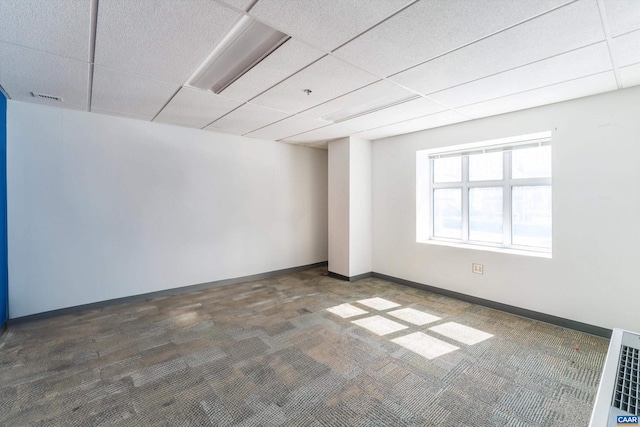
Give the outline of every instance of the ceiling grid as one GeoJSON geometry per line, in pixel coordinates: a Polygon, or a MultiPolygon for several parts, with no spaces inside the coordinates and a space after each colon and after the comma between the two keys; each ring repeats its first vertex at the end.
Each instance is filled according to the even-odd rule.
{"type": "Polygon", "coordinates": [[[340,1],[308,0],[292,2],[277,0],[136,0],[1,0],[0,5],[0,86],[11,99],[197,128],[318,147],[333,139],[348,136],[376,139],[640,85],[640,0],[348,0],[340,1]],[[244,32],[237,25],[253,21],[286,34],[288,41],[257,59],[218,93],[189,86],[196,70],[203,70],[216,52],[231,49],[244,32]],[[36,97],[32,93],[62,98],[62,102],[36,97]]]}

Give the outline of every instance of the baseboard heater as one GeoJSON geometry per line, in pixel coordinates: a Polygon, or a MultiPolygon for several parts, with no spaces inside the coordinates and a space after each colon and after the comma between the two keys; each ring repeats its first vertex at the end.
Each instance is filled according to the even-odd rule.
{"type": "Polygon", "coordinates": [[[623,425],[638,425],[638,418],[640,406],[640,376],[639,372],[640,350],[640,334],[614,328],[611,338],[589,426],[594,427],[607,427],[623,425]]]}

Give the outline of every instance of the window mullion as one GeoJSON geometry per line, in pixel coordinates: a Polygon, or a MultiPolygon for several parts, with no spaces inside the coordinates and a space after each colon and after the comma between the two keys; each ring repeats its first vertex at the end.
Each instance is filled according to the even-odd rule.
{"type": "Polygon", "coordinates": [[[512,168],[511,155],[512,151],[505,151],[503,155],[503,231],[503,244],[506,246],[512,246],[512,195],[511,174],[512,168]]]}
{"type": "Polygon", "coordinates": [[[468,242],[469,238],[469,156],[462,156],[462,242],[468,242]]]}

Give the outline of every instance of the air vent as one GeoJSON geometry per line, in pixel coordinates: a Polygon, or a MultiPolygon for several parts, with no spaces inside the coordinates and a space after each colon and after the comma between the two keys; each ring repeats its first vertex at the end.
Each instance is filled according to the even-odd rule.
{"type": "Polygon", "coordinates": [[[638,415],[638,411],[640,399],[638,385],[640,381],[639,374],[639,356],[640,350],[626,346],[622,346],[618,370],[615,393],[614,393],[612,406],[622,410],[633,415],[638,415]]]}
{"type": "Polygon", "coordinates": [[[589,427],[613,427],[632,422],[636,419],[636,426],[639,415],[640,401],[639,388],[640,334],[618,329],[613,329],[606,359],[604,365],[589,427]]]}
{"type": "Polygon", "coordinates": [[[49,100],[58,102],[62,102],[63,99],[61,97],[43,94],[32,92],[31,93],[32,97],[36,98],[49,100]]]}

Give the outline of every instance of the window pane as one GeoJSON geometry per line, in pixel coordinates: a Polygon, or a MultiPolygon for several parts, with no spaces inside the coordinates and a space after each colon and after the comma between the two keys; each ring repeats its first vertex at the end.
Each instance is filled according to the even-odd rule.
{"type": "Polygon", "coordinates": [[[551,248],[552,230],[552,195],[551,186],[514,186],[512,190],[512,244],[517,245],[530,246],[546,248],[551,248]]]}
{"type": "Polygon", "coordinates": [[[473,188],[469,189],[469,240],[498,243],[503,243],[503,187],[491,187],[489,188],[473,188]]]}
{"type": "Polygon", "coordinates": [[[462,232],[461,210],[462,199],[461,194],[461,189],[458,188],[454,189],[437,189],[433,191],[434,232],[434,236],[450,238],[461,239],[462,232]]]}
{"type": "Polygon", "coordinates": [[[516,179],[525,178],[551,177],[551,146],[543,146],[534,148],[520,149],[516,149],[512,151],[512,178],[516,179]]]}
{"type": "Polygon", "coordinates": [[[461,157],[455,156],[457,157],[452,157],[437,159],[433,159],[434,175],[434,182],[460,182],[462,178],[462,166],[461,157]]]}
{"type": "Polygon", "coordinates": [[[490,153],[470,155],[469,158],[469,181],[494,180],[501,180],[503,176],[503,152],[497,152],[495,153],[490,153]]]}

